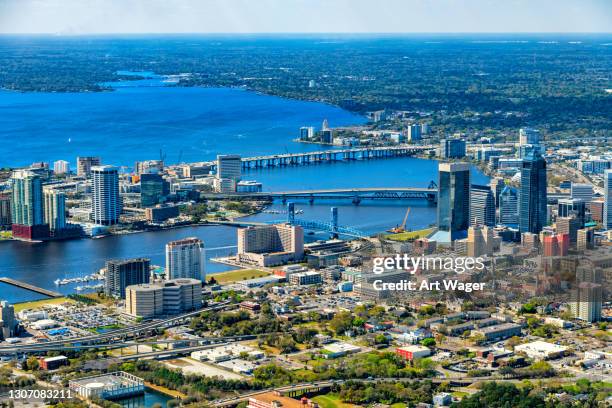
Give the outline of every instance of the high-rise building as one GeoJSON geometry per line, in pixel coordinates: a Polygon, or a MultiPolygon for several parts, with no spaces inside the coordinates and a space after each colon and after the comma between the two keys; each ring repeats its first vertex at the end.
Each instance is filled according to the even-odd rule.
{"type": "Polygon", "coordinates": [[[499,196],[499,223],[505,225],[513,227],[518,225],[518,191],[516,188],[509,186],[504,187],[504,188],[499,196]]]}
{"type": "Polygon", "coordinates": [[[242,262],[254,264],[261,266],[270,266],[279,265],[291,261],[297,261],[303,259],[304,253],[304,236],[303,229],[299,226],[294,226],[290,224],[277,224],[273,225],[255,226],[238,229],[238,244],[237,259],[242,262]]]}
{"type": "Polygon", "coordinates": [[[15,317],[14,309],[12,305],[7,301],[4,300],[0,302],[0,320],[1,338],[6,339],[15,336],[17,331],[18,323],[15,317]]]}
{"type": "Polygon", "coordinates": [[[0,195],[0,229],[4,227],[8,227],[12,224],[11,209],[11,192],[2,192],[0,195]]]}
{"type": "Polygon", "coordinates": [[[320,132],[320,138],[322,143],[332,143],[333,141],[333,130],[331,129],[322,129],[320,132]]]}
{"type": "Polygon", "coordinates": [[[580,265],[576,271],[576,279],[575,283],[576,287],[574,293],[575,298],[571,305],[572,310],[577,318],[589,322],[595,322],[601,320],[602,312],[603,290],[602,284],[603,280],[603,274],[601,269],[587,265],[580,265]]]}
{"type": "Polygon", "coordinates": [[[595,246],[595,236],[593,228],[584,228],[577,231],[577,242],[576,246],[577,250],[582,251],[593,249],[595,246]]]}
{"type": "Polygon", "coordinates": [[[237,183],[241,180],[242,163],[240,155],[217,155],[217,170],[216,181],[217,179],[216,187],[218,192],[226,193],[229,192],[235,192],[237,183]]]}
{"type": "Polygon", "coordinates": [[[521,172],[521,182],[519,202],[519,226],[520,232],[526,232],[539,233],[546,224],[547,214],[547,195],[546,162],[540,154],[536,152],[522,159],[521,172]]]}
{"type": "Polygon", "coordinates": [[[465,140],[461,139],[442,139],[440,142],[440,157],[448,159],[449,158],[461,158],[465,157],[466,153],[466,144],[465,140]]]}
{"type": "Polygon", "coordinates": [[[604,197],[603,220],[603,229],[612,229],[612,169],[609,169],[604,172],[604,186],[603,184],[604,192],[604,197]]]}
{"type": "Polygon", "coordinates": [[[136,259],[118,260],[110,260],[106,262],[105,285],[105,295],[112,296],[119,298],[125,298],[125,291],[127,286],[148,283],[150,280],[150,260],[145,258],[134,258],[136,259]]]}
{"type": "Polygon", "coordinates": [[[584,201],[581,199],[570,198],[572,199],[559,199],[558,202],[557,211],[558,217],[569,217],[574,216],[579,223],[580,223],[580,227],[584,226],[586,219],[586,206],[584,201]]]}
{"type": "Polygon", "coordinates": [[[166,258],[166,275],[167,279],[187,278],[197,279],[204,282],[206,278],[205,269],[205,253],[203,241],[197,238],[186,238],[167,243],[165,248],[166,258]]]}
{"type": "Polygon", "coordinates": [[[66,227],[66,217],[65,198],[65,194],[58,190],[45,188],[44,191],[44,222],[49,225],[49,229],[53,231],[61,230],[66,227]]]}
{"type": "Polygon", "coordinates": [[[470,196],[470,168],[468,163],[439,163],[439,177],[438,184],[439,188],[437,212],[437,223],[439,231],[447,233],[448,240],[452,240],[465,237],[469,224],[470,196]]]}
{"type": "Polygon", "coordinates": [[[558,234],[563,234],[568,235],[569,239],[570,247],[576,247],[578,230],[584,226],[584,223],[580,222],[575,216],[569,216],[567,217],[558,217],[556,221],[556,230],[558,234]]]}
{"type": "Polygon", "coordinates": [[[53,166],[53,170],[56,175],[60,175],[69,173],[70,171],[70,166],[68,161],[63,160],[59,160],[54,162],[53,166]]]}
{"type": "Polygon", "coordinates": [[[11,179],[12,190],[11,205],[12,227],[14,237],[28,239],[41,239],[48,238],[49,234],[49,228],[44,222],[42,181],[39,176],[28,170],[18,170],[13,172],[11,179]]]}
{"type": "Polygon", "coordinates": [[[300,130],[300,140],[310,140],[314,138],[314,127],[301,127],[300,130]]]}
{"type": "Polygon", "coordinates": [[[407,137],[408,141],[413,142],[418,141],[422,139],[422,129],[420,125],[418,124],[412,124],[407,127],[407,137]]]}
{"type": "Polygon", "coordinates": [[[142,173],[140,176],[141,200],[141,205],[143,208],[152,207],[165,201],[165,197],[169,194],[169,184],[160,174],[150,173],[142,173]]]}
{"type": "Polygon", "coordinates": [[[501,193],[505,187],[506,185],[504,179],[500,177],[496,177],[491,180],[490,186],[495,198],[495,205],[497,209],[500,206],[499,199],[501,193]]]}
{"type": "Polygon", "coordinates": [[[489,186],[479,185],[472,185],[470,191],[470,225],[474,226],[478,225],[495,226],[495,199],[492,191],[489,186]]]}
{"type": "Polygon", "coordinates": [[[494,240],[493,229],[486,226],[478,225],[470,226],[468,230],[467,243],[467,256],[475,258],[487,255],[489,256],[493,254],[494,240]]]}
{"type": "Polygon", "coordinates": [[[91,176],[91,169],[92,167],[101,165],[100,157],[94,157],[91,156],[87,157],[77,157],[77,175],[88,178],[91,176]]]}
{"type": "Polygon", "coordinates": [[[117,166],[95,166],[91,168],[92,184],[92,219],[94,223],[102,225],[113,225],[118,223],[122,208],[122,201],[119,192],[119,179],[117,166]]]}
{"type": "Polygon", "coordinates": [[[593,185],[590,184],[576,183],[571,182],[571,199],[580,199],[584,201],[587,205],[592,201],[593,197],[593,185]]]}
{"type": "Polygon", "coordinates": [[[604,206],[605,202],[601,199],[599,199],[591,201],[589,207],[590,207],[591,219],[596,222],[603,223],[604,215],[603,217],[604,211],[604,206]]]}
{"type": "Polygon", "coordinates": [[[540,142],[540,134],[539,130],[531,128],[521,128],[519,131],[519,145],[538,145],[540,142]]]}

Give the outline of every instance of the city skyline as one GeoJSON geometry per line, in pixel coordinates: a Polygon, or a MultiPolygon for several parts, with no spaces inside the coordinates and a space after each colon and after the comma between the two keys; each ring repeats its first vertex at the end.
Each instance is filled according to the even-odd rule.
{"type": "Polygon", "coordinates": [[[269,0],[254,2],[243,0],[209,1],[182,0],[176,1],[146,1],[142,0],[116,1],[2,0],[0,4],[0,33],[47,33],[68,35],[114,33],[532,33],[594,33],[609,32],[612,19],[612,4],[604,0],[578,1],[574,0],[529,2],[525,0],[504,1],[494,0],[476,0],[461,2],[449,0],[427,1],[386,0],[375,4],[366,0],[309,1],[297,0],[289,1],[269,0]]]}

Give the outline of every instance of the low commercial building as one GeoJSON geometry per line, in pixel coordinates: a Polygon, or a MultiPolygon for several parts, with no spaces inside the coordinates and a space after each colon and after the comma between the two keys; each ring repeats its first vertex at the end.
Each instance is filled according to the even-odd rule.
{"type": "Polygon", "coordinates": [[[39,365],[42,370],[55,370],[63,366],[69,365],[69,361],[66,356],[60,355],[61,356],[48,357],[39,359],[39,365]]]}
{"type": "Polygon", "coordinates": [[[32,328],[36,329],[37,330],[44,330],[56,327],[58,326],[58,324],[55,320],[49,319],[43,319],[37,321],[32,324],[32,328]]]}
{"type": "Polygon", "coordinates": [[[557,358],[562,356],[566,353],[568,349],[567,347],[543,341],[535,341],[532,342],[515,346],[514,351],[518,353],[519,352],[525,353],[528,357],[536,359],[550,359],[557,358]]]}
{"type": "Polygon", "coordinates": [[[290,283],[294,285],[305,285],[318,284],[322,282],[322,278],[321,273],[313,271],[306,271],[308,272],[295,273],[290,276],[290,283]]]}
{"type": "Polygon", "coordinates": [[[200,361],[209,361],[214,363],[218,363],[223,361],[227,361],[239,358],[243,353],[253,358],[262,358],[265,354],[261,351],[251,347],[239,344],[228,344],[230,345],[221,346],[210,349],[195,351],[191,353],[191,358],[200,361]]]}
{"type": "Polygon", "coordinates": [[[175,205],[163,205],[159,206],[145,209],[145,216],[148,222],[155,223],[160,223],[165,221],[171,218],[179,217],[179,206],[175,205]]]}
{"type": "Polygon", "coordinates": [[[478,329],[479,330],[474,330],[472,334],[485,336],[486,341],[496,341],[505,339],[514,336],[521,336],[521,326],[517,324],[511,323],[504,323],[497,325],[491,326],[478,329]]]}
{"type": "Polygon", "coordinates": [[[337,342],[328,344],[323,347],[323,352],[327,358],[336,358],[344,356],[348,354],[352,354],[361,351],[361,348],[352,344],[344,342],[337,342]]]}
{"type": "Polygon", "coordinates": [[[144,318],[151,318],[162,315],[170,315],[197,309],[201,308],[202,304],[202,285],[201,280],[185,278],[180,278],[157,283],[134,285],[126,287],[126,298],[125,307],[128,314],[144,318]]]}
{"type": "Polygon", "coordinates": [[[396,348],[396,354],[397,354],[407,360],[411,361],[431,355],[431,350],[427,347],[419,345],[410,345],[396,348]]]}

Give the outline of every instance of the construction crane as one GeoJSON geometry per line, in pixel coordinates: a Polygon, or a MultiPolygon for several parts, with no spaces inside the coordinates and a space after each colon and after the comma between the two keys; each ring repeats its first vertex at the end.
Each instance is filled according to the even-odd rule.
{"type": "Polygon", "coordinates": [[[389,232],[394,233],[401,233],[406,231],[405,227],[406,227],[407,220],[411,210],[411,208],[409,207],[406,212],[402,224],[395,227],[390,230],[389,231],[389,232]]]}

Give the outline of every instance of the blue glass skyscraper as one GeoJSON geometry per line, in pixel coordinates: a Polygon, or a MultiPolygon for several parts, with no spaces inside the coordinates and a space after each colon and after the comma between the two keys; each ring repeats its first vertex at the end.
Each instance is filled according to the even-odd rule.
{"type": "Polygon", "coordinates": [[[519,229],[521,233],[526,232],[539,233],[546,224],[547,216],[547,189],[546,162],[537,150],[532,152],[523,159],[521,166],[521,180],[519,210],[519,229]]]}
{"type": "Polygon", "coordinates": [[[468,163],[439,163],[439,180],[438,184],[439,188],[438,203],[438,230],[446,235],[446,240],[451,241],[460,238],[464,238],[467,234],[467,230],[469,226],[470,198],[470,168],[468,163]]]}

